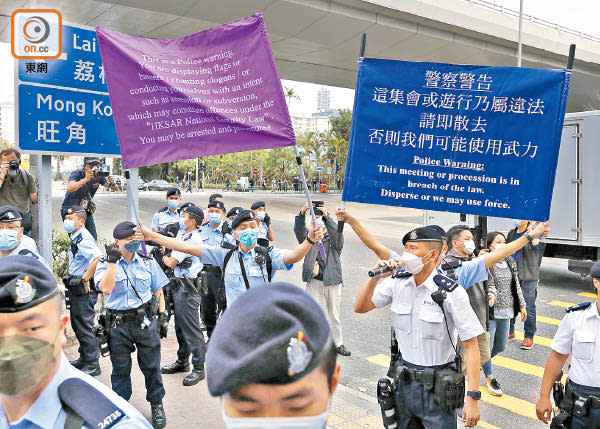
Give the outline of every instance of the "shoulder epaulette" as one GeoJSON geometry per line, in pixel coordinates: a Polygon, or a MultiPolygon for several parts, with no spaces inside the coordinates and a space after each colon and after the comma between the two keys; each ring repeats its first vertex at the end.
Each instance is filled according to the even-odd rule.
{"type": "Polygon", "coordinates": [[[452,258],[447,258],[446,260],[445,258],[440,268],[445,271],[458,268],[458,267],[462,266],[462,261],[452,258]]]}
{"type": "Polygon", "coordinates": [[[28,256],[32,257],[36,259],[40,259],[38,258],[40,257],[33,252],[27,249],[23,249],[18,252],[19,255],[28,256]]]}
{"type": "Polygon", "coordinates": [[[142,254],[141,252],[137,252],[138,256],[139,256],[144,259],[148,260],[153,259],[151,256],[142,254]]]}
{"type": "Polygon", "coordinates": [[[233,244],[224,240],[222,240],[221,243],[221,247],[227,249],[234,250],[232,249],[237,249],[237,244],[233,244]]]}
{"type": "Polygon", "coordinates": [[[566,313],[570,313],[576,311],[584,310],[590,307],[592,303],[590,302],[587,302],[583,303],[577,304],[567,308],[566,311],[566,313]]]}
{"type": "Polygon", "coordinates": [[[396,271],[392,276],[392,278],[407,278],[412,276],[412,274],[406,271],[402,270],[396,270],[396,271]]]}
{"type": "Polygon", "coordinates": [[[433,280],[436,285],[448,292],[451,292],[455,290],[459,285],[458,283],[451,279],[445,276],[439,274],[434,276],[433,280]]]}
{"type": "Polygon", "coordinates": [[[162,208],[157,211],[157,213],[164,212],[168,211],[170,209],[168,208],[170,207],[166,206],[162,208]]]}
{"type": "Polygon", "coordinates": [[[97,428],[109,429],[127,415],[102,393],[92,386],[81,379],[77,378],[68,378],[59,385],[58,390],[59,397],[63,405],[66,408],[71,410],[83,420],[88,427],[97,428]]]}

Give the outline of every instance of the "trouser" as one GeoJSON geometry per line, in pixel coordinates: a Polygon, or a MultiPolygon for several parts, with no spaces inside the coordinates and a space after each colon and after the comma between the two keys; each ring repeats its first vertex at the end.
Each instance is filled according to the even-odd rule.
{"type": "MultiPolygon", "coordinates": [[[[481,366],[489,360],[490,360],[490,331],[486,331],[478,336],[477,337],[477,341],[479,350],[480,360],[479,366],[481,366]]],[[[463,374],[466,374],[466,355],[464,347],[462,347],[462,344],[459,340],[461,359],[462,357],[462,366],[461,370],[463,374]]]]}
{"type": "MultiPolygon", "coordinates": [[[[533,339],[536,332],[536,302],[538,281],[531,281],[529,282],[523,282],[521,285],[522,291],[526,306],[527,318],[524,324],[524,338],[528,338],[533,339]]],[[[510,320],[510,333],[514,333],[515,317],[510,320]]]]}
{"type": "Polygon", "coordinates": [[[510,319],[492,319],[489,321],[490,335],[490,359],[483,364],[483,369],[484,373],[488,378],[492,373],[491,358],[504,351],[506,348],[508,341],[510,319]]]}
{"type": "Polygon", "coordinates": [[[130,399],[132,393],[131,376],[132,359],[131,354],[137,349],[137,361],[145,379],[146,393],[146,400],[152,404],[157,404],[161,402],[165,394],[160,369],[161,352],[160,341],[157,325],[157,318],[154,317],[149,327],[141,329],[140,322],[135,320],[128,320],[111,327],[109,337],[110,351],[110,357],[112,365],[111,384],[114,391],[126,400],[130,399]]]}
{"type": "Polygon", "coordinates": [[[220,273],[213,269],[207,271],[208,283],[208,288],[207,293],[201,293],[201,306],[203,319],[209,339],[214,329],[219,313],[226,309],[225,286],[220,273]]]}
{"type": "Polygon", "coordinates": [[[307,293],[321,306],[327,317],[331,328],[333,341],[336,347],[343,345],[340,316],[341,296],[342,284],[325,286],[323,281],[312,278],[307,284],[306,289],[307,293]]]}
{"type": "Polygon", "coordinates": [[[598,403],[592,404],[588,403],[586,407],[586,415],[576,412],[573,402],[574,398],[570,397],[574,392],[577,396],[581,395],[588,396],[595,396],[596,398],[600,398],[600,388],[584,386],[573,382],[569,380],[565,396],[560,405],[560,409],[571,409],[571,413],[570,424],[565,426],[571,429],[595,429],[600,428],[600,408],[598,408],[598,403]]]}
{"type": "Polygon", "coordinates": [[[78,352],[80,361],[85,362],[91,362],[99,359],[100,353],[98,343],[93,333],[93,329],[95,316],[95,307],[99,295],[95,291],[91,291],[89,294],[80,295],[70,294],[70,313],[71,325],[79,344],[78,352]]]}
{"type": "Polygon", "coordinates": [[[180,285],[173,291],[175,327],[176,336],[179,346],[177,353],[178,359],[182,361],[188,361],[190,354],[192,355],[192,363],[194,367],[201,367],[204,365],[206,350],[206,346],[203,334],[200,327],[199,306],[200,308],[200,294],[190,291],[188,287],[180,285]]]}

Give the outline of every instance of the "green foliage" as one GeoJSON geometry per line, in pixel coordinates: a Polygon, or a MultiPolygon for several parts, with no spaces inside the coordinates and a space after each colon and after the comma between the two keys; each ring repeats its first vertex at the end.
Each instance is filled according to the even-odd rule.
{"type": "Polygon", "coordinates": [[[67,275],[68,265],[68,257],[67,253],[70,246],[70,242],[68,234],[65,232],[60,232],[53,228],[52,233],[52,249],[53,267],[54,275],[59,279],[61,279],[67,275]]]}
{"type": "Polygon", "coordinates": [[[348,109],[340,109],[340,116],[335,118],[331,118],[331,131],[334,136],[347,142],[349,142],[352,117],[352,112],[348,109]]]}

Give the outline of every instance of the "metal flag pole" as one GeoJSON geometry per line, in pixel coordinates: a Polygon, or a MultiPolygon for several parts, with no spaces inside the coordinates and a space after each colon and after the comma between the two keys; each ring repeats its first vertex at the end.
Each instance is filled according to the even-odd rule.
{"type": "MultiPolygon", "coordinates": [[[[127,181],[127,188],[126,192],[127,204],[127,216],[129,220],[139,226],[139,212],[138,208],[139,200],[139,192],[138,188],[139,182],[139,172],[138,168],[134,168],[125,170],[124,175],[127,181]]],[[[148,254],[145,241],[141,241],[142,254],[147,256],[148,254]]]]}
{"type": "MultiPolygon", "coordinates": [[[[360,49],[359,54],[359,58],[360,58],[364,57],[365,53],[366,45],[366,33],[363,33],[361,39],[360,49]]],[[[345,221],[342,220],[338,221],[338,229],[339,233],[342,233],[344,228],[344,222],[345,221]]],[[[342,198],[341,205],[341,209],[344,210],[345,208],[345,202],[342,198]]]]}
{"type": "Polygon", "coordinates": [[[523,4],[524,0],[520,0],[519,18],[518,27],[518,41],[517,62],[517,66],[520,67],[522,66],[522,31],[523,9],[523,4]]]}

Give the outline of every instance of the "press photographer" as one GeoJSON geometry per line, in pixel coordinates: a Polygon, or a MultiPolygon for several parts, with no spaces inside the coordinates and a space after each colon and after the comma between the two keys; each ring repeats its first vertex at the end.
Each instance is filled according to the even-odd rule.
{"type": "Polygon", "coordinates": [[[18,208],[23,214],[22,224],[25,234],[30,235],[33,225],[33,219],[30,202],[35,205],[38,200],[36,181],[34,177],[26,171],[21,168],[21,153],[14,149],[5,149],[0,154],[1,165],[0,168],[0,206],[13,206],[18,208]]]}

